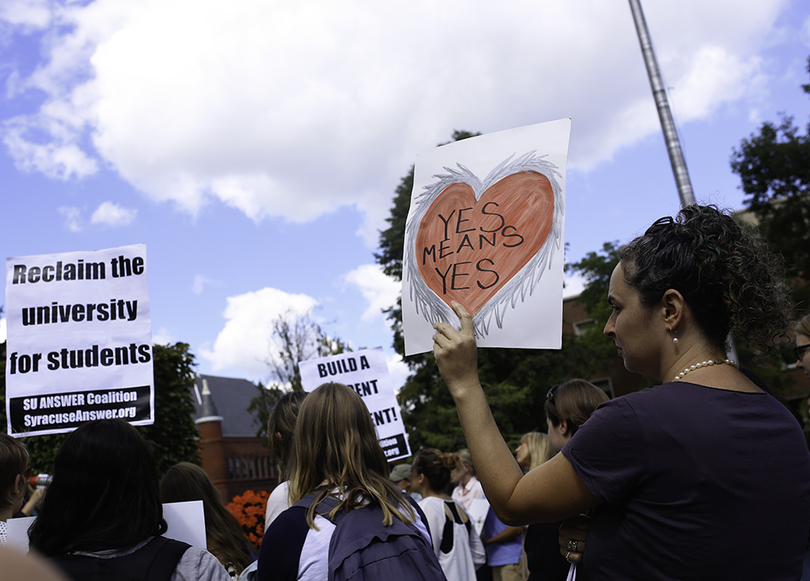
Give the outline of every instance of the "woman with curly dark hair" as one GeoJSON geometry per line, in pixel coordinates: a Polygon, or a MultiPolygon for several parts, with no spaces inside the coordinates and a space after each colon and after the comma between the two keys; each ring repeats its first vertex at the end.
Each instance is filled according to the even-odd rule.
{"type": "MultiPolygon", "coordinates": [[[[712,207],[689,206],[673,218],[658,219],[644,234],[620,250],[620,262],[611,276],[608,301],[614,310],[603,330],[615,343],[627,369],[657,378],[662,385],[604,402],[553,459],[523,475],[498,431],[477,377],[475,340],[470,315],[462,305],[453,305],[461,320],[461,333],[446,323],[435,324],[434,354],[457,406],[466,437],[489,501],[502,520],[513,525],[562,519],[593,509],[582,572],[590,579],[799,579],[810,526],[810,457],[799,425],[787,409],[747,379],[728,358],[725,343],[730,331],[740,341],[764,348],[787,332],[790,311],[779,261],[731,218],[712,207]]],[[[580,561],[577,540],[568,543],[568,557],[580,561]]]]}

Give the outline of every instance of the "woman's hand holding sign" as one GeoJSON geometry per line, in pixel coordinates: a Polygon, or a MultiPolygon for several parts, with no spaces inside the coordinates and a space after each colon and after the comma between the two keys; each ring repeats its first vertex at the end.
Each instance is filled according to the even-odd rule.
{"type": "Polygon", "coordinates": [[[477,360],[477,349],[474,333],[474,327],[472,317],[465,307],[453,300],[451,305],[461,321],[461,331],[459,332],[448,323],[442,322],[433,325],[436,332],[433,336],[433,351],[442,376],[452,396],[457,402],[470,392],[481,391],[478,375],[477,360]]]}

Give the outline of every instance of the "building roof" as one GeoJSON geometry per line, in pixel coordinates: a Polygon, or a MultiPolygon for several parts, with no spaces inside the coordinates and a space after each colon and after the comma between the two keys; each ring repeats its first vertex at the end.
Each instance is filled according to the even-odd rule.
{"type": "Polygon", "coordinates": [[[258,427],[254,415],[247,411],[251,399],[259,394],[258,386],[248,380],[197,374],[195,387],[192,393],[195,406],[194,420],[212,415],[211,407],[204,409],[203,386],[203,380],[207,384],[213,406],[213,414],[222,418],[221,424],[223,437],[227,438],[248,437],[255,437],[258,427]]]}

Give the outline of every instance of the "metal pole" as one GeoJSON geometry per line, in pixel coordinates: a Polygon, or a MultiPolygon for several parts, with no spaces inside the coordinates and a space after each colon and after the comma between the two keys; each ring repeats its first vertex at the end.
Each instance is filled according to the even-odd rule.
{"type": "Polygon", "coordinates": [[[696,203],[687,168],[680,144],[677,132],[667,100],[665,87],[662,80],[641,6],[640,0],[629,0],[642,51],[665,140],[682,207],[696,203]]]}

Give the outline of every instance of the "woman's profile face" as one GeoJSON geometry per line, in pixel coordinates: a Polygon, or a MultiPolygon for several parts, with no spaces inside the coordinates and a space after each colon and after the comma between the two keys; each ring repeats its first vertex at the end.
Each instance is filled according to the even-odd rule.
{"type": "Polygon", "coordinates": [[[558,426],[554,426],[550,419],[546,418],[547,423],[549,444],[553,449],[555,453],[560,451],[570,438],[566,437],[562,434],[562,421],[558,426]]]}
{"type": "Polygon", "coordinates": [[[531,456],[528,446],[525,442],[521,442],[517,447],[515,451],[515,456],[517,461],[520,466],[527,468],[530,466],[531,456]]]}
{"type": "Polygon", "coordinates": [[[799,368],[803,369],[804,373],[810,380],[810,337],[802,334],[797,334],[796,341],[796,350],[798,357],[796,365],[799,368]]]}
{"type": "Polygon", "coordinates": [[[628,371],[643,373],[656,377],[658,373],[658,358],[654,349],[654,344],[651,340],[652,318],[652,310],[641,304],[639,293],[625,282],[623,263],[620,262],[613,271],[610,280],[608,300],[613,310],[604,328],[604,335],[613,339],[618,351],[628,371]]]}

